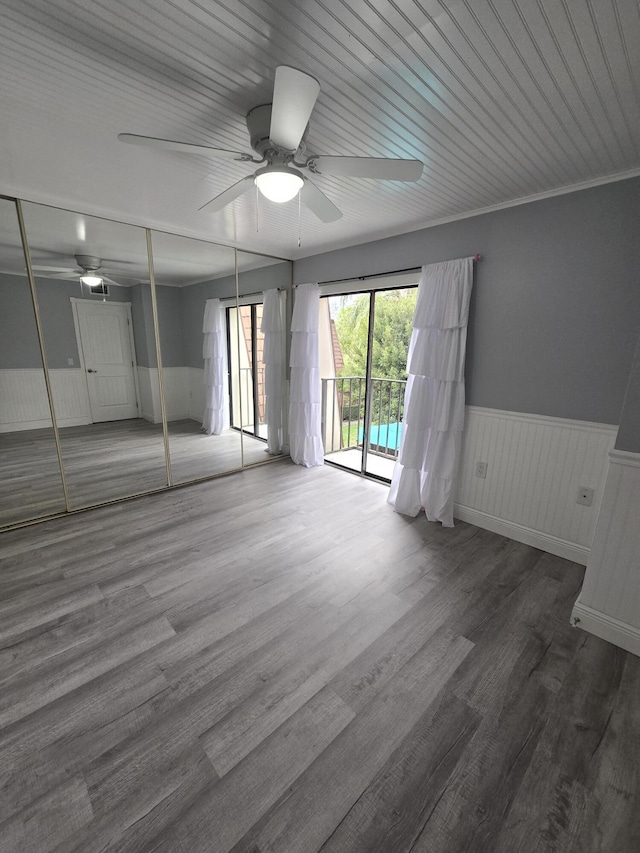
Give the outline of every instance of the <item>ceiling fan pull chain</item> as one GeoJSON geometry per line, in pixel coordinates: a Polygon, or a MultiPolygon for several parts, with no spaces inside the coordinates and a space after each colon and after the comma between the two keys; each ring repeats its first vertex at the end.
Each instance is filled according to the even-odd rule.
{"type": "Polygon", "coordinates": [[[260,207],[259,190],[257,184],[255,186],[255,194],[256,200],[255,204],[256,216],[256,233],[259,233],[259,215],[260,207]]]}
{"type": "Polygon", "coordinates": [[[301,246],[301,200],[300,193],[298,193],[298,242],[297,244],[299,249],[301,246]]]}

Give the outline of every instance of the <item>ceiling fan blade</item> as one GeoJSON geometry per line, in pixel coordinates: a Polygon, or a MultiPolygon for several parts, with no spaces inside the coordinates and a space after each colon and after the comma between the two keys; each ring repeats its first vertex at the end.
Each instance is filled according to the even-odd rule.
{"type": "Polygon", "coordinates": [[[239,152],[199,145],[132,134],[124,133],[120,133],[117,138],[123,142],[147,147],[177,151],[186,153],[201,154],[215,157],[221,159],[230,160],[251,161],[254,159],[251,155],[239,152]]]}
{"type": "Polygon", "coordinates": [[[53,266],[37,264],[32,264],[32,270],[39,272],[64,273],[69,273],[73,272],[73,268],[71,267],[53,266]]]}
{"type": "Polygon", "coordinates": [[[317,80],[303,72],[288,66],[276,67],[269,139],[275,146],[291,151],[296,151],[302,138],[320,90],[320,86],[317,80]]]}
{"type": "Polygon", "coordinates": [[[303,187],[300,192],[301,201],[319,219],[323,222],[332,222],[341,218],[343,214],[318,187],[306,178],[303,187]]]}
{"type": "Polygon", "coordinates": [[[101,267],[106,268],[115,269],[127,265],[137,265],[140,261],[133,261],[118,259],[111,259],[103,258],[101,267]]]}
{"type": "Polygon", "coordinates": [[[65,272],[58,272],[36,271],[34,270],[36,278],[46,278],[52,280],[74,280],[82,274],[81,270],[73,271],[75,270],[68,270],[65,272]]]}
{"type": "Polygon", "coordinates": [[[254,183],[254,175],[248,175],[215,197],[200,208],[199,211],[214,212],[220,211],[224,207],[233,201],[248,190],[250,184],[254,183]]]}
{"type": "Polygon", "coordinates": [[[313,158],[309,161],[312,171],[325,175],[335,177],[349,177],[381,179],[412,182],[419,179],[423,170],[423,163],[416,160],[343,156],[319,156],[313,158]]]}

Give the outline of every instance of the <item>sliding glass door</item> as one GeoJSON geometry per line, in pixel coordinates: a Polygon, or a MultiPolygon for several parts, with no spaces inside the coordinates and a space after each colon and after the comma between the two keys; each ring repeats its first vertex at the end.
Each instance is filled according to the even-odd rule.
{"type": "Polygon", "coordinates": [[[320,338],[322,381],[322,419],[325,459],[329,462],[386,481],[391,479],[401,440],[404,396],[407,376],[406,365],[417,292],[417,286],[324,297],[321,301],[320,338]]]}
{"type": "Polygon", "coordinates": [[[265,416],[264,369],[263,358],[264,338],[261,328],[263,307],[261,303],[241,306],[229,309],[229,329],[238,330],[237,337],[230,336],[229,345],[231,373],[234,379],[231,390],[231,426],[255,437],[267,440],[267,432],[265,416]],[[239,320],[236,328],[236,315],[239,320]]]}

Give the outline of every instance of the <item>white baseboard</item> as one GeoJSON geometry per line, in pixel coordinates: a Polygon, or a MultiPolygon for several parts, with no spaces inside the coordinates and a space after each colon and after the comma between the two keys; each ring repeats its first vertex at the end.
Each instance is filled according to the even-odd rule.
{"type": "Polygon", "coordinates": [[[454,518],[467,522],[547,552],[586,566],[589,553],[589,548],[505,519],[496,517],[476,509],[454,504],[454,518]]]}
{"type": "Polygon", "coordinates": [[[584,630],[636,655],[640,656],[640,629],[621,621],[581,603],[579,598],[573,609],[571,617],[571,623],[584,630]]]}

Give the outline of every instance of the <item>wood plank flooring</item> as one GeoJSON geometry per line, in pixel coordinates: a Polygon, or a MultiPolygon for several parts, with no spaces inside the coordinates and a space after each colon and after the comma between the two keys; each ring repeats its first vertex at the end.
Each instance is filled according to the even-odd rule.
{"type": "MultiPolygon", "coordinates": [[[[134,419],[60,429],[60,438],[71,508],[77,508],[161,488],[167,484],[162,426],[142,419],[134,419]]],[[[0,527],[65,511],[64,497],[52,430],[42,429],[0,434],[0,527]]],[[[170,454],[174,483],[182,483],[240,468],[242,463],[239,431],[227,430],[218,436],[208,436],[201,431],[199,422],[182,420],[168,423],[170,454]]],[[[245,466],[268,460],[265,443],[245,434],[243,440],[245,466]]]]}
{"type": "Polygon", "coordinates": [[[96,851],[227,853],[636,853],[640,848],[638,784],[640,757],[640,659],[569,626],[569,614],[582,582],[582,567],[459,521],[453,530],[398,515],[386,504],[387,487],[332,468],[303,469],[283,461],[226,478],[0,534],[0,850],[4,853],[90,853],[96,851]]]}

